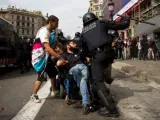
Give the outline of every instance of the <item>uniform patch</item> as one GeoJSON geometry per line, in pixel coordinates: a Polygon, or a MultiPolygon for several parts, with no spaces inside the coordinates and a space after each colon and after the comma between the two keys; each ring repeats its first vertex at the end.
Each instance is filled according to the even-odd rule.
{"type": "Polygon", "coordinates": [[[83,28],[82,32],[85,33],[91,30],[96,27],[97,27],[97,26],[96,22],[94,22],[90,24],[84,28],[83,28]]]}
{"type": "Polygon", "coordinates": [[[47,36],[43,39],[48,40],[49,40],[49,37],[47,36]]]}

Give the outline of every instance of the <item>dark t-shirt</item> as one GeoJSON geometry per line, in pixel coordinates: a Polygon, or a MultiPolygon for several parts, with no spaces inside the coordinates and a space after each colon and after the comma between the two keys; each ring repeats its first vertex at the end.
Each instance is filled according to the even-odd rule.
{"type": "Polygon", "coordinates": [[[82,50],[80,49],[79,49],[77,50],[73,53],[74,54],[70,53],[64,52],[62,55],[63,58],[69,62],[69,67],[68,65],[69,69],[70,69],[75,66],[75,65],[84,63],[85,59],[85,56],[82,50]]]}

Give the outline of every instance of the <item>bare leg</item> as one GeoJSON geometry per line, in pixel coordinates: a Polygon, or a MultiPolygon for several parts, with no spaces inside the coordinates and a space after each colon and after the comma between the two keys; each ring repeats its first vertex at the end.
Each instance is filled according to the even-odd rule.
{"type": "Polygon", "coordinates": [[[52,91],[56,91],[56,77],[54,77],[49,79],[51,80],[52,91]]]}
{"type": "Polygon", "coordinates": [[[38,91],[42,83],[42,81],[36,81],[34,85],[33,92],[33,94],[37,94],[38,91]]]}

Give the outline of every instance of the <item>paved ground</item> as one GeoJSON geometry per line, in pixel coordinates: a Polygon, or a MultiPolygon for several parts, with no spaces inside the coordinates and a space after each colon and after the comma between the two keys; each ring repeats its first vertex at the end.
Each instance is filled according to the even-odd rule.
{"type": "Polygon", "coordinates": [[[13,72],[11,69],[8,71],[5,70],[6,74],[4,75],[1,74],[0,77],[0,120],[9,120],[18,113],[18,112],[26,103],[29,99],[29,97],[31,94],[31,93],[33,86],[33,82],[35,81],[36,77],[35,73],[33,72],[26,73],[22,75],[20,73],[19,75],[19,70],[15,70],[15,68],[13,72]]]}
{"type": "Polygon", "coordinates": [[[131,76],[136,76],[142,79],[143,80],[145,80],[149,82],[151,81],[155,81],[158,84],[160,84],[160,61],[155,61],[149,60],[145,61],[135,60],[118,60],[120,61],[116,61],[113,65],[112,64],[113,68],[121,70],[126,72],[130,74],[127,74],[131,76]]]}
{"type": "MultiPolygon", "coordinates": [[[[121,112],[121,117],[116,120],[159,120],[160,118],[160,106],[159,108],[160,100],[160,87],[157,85],[153,83],[148,84],[141,82],[139,82],[136,77],[135,79],[134,77],[130,78],[126,77],[123,73],[120,73],[115,71],[113,76],[116,77],[115,81],[111,87],[111,91],[113,96],[115,99],[121,112]]],[[[47,99],[39,112],[39,114],[37,115],[35,120],[51,120],[55,119],[62,120],[75,120],[73,119],[80,120],[82,119],[87,120],[98,120],[96,119],[105,120],[111,120],[110,118],[106,118],[97,116],[97,113],[92,113],[86,116],[84,116],[80,113],[83,111],[76,109],[72,108],[72,106],[65,106],[62,100],[47,99]]]]}
{"type": "Polygon", "coordinates": [[[155,75],[155,76],[160,74],[160,61],[159,60],[157,61],[149,60],[145,61],[141,60],[142,61],[138,60],[121,60],[117,62],[121,62],[133,65],[134,66],[151,74],[151,75],[155,75]]]}
{"type": "MultiPolygon", "coordinates": [[[[50,82],[48,81],[42,88],[39,93],[43,100],[41,104],[35,104],[31,102],[26,102],[29,100],[33,85],[33,83],[36,78],[35,72],[31,72],[21,75],[16,71],[5,75],[0,77],[0,106],[7,109],[0,112],[0,120],[9,120],[15,116],[13,120],[55,120],[53,119],[60,120],[82,120],[80,119],[89,120],[113,120],[110,118],[106,118],[98,116],[96,112],[83,117],[81,109],[75,109],[70,106],[66,106],[63,101],[64,100],[54,99],[47,97],[49,94],[49,90],[50,82]]],[[[160,106],[159,108],[160,100],[160,86],[154,83],[155,82],[149,83],[141,82],[135,77],[128,77],[123,73],[114,70],[112,75],[116,78],[112,86],[110,86],[112,94],[117,103],[118,106],[121,112],[121,117],[115,120],[160,120],[160,106]]]]}

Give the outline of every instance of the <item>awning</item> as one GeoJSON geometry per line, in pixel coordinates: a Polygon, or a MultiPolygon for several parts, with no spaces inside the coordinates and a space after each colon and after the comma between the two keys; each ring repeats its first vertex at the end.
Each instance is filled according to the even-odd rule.
{"type": "Polygon", "coordinates": [[[116,21],[117,21],[122,17],[116,15],[118,14],[119,15],[123,15],[131,11],[132,8],[137,4],[139,0],[132,0],[122,8],[119,12],[114,15],[113,19],[116,21]]]}

